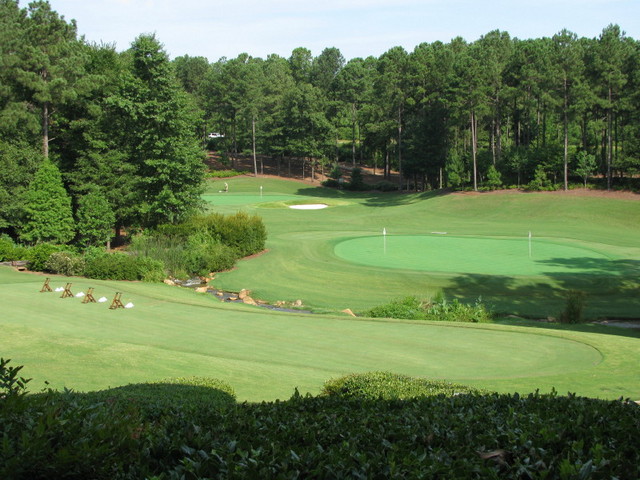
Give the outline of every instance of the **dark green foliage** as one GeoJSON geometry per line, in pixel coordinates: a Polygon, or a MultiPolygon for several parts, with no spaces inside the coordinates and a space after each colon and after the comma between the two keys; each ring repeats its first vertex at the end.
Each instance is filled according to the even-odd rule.
{"type": "Polygon", "coordinates": [[[491,320],[491,314],[479,298],[473,305],[464,304],[455,299],[449,303],[442,293],[430,302],[424,302],[415,297],[411,296],[394,300],[386,304],[375,307],[364,314],[375,318],[390,318],[414,320],[448,321],[459,322],[470,322],[474,323],[483,322],[487,322],[491,320]]]}
{"type": "Polygon", "coordinates": [[[337,180],[329,178],[330,179],[325,180],[322,182],[322,186],[330,188],[340,188],[341,186],[340,182],[337,180]]]}
{"type": "Polygon", "coordinates": [[[33,396],[23,396],[27,381],[0,359],[0,459],[0,477],[9,480],[51,478],[91,479],[268,478],[400,478],[501,478],[510,479],[543,478],[564,479],[581,478],[635,480],[640,476],[640,451],[636,437],[640,422],[640,408],[635,403],[621,400],[608,401],[552,394],[486,394],[465,387],[378,372],[349,376],[325,383],[325,395],[303,397],[296,393],[289,401],[235,404],[231,387],[213,379],[179,379],[156,383],[132,385],[93,393],[47,392],[33,396]]]}
{"type": "Polygon", "coordinates": [[[79,276],[84,274],[86,262],[82,256],[76,255],[70,252],[63,251],[61,252],[56,252],[52,253],[44,264],[43,270],[48,272],[65,275],[66,276],[79,276]]]}
{"type": "Polygon", "coordinates": [[[145,418],[157,418],[169,411],[184,413],[190,412],[194,414],[201,410],[213,411],[227,408],[235,404],[235,393],[232,387],[225,382],[214,378],[206,377],[182,377],[166,379],[158,382],[132,384],[82,395],[91,401],[133,403],[141,411],[145,418]]]}
{"type": "Polygon", "coordinates": [[[104,196],[96,192],[91,192],[79,198],[78,207],[76,212],[78,241],[83,246],[94,246],[105,245],[113,235],[115,220],[115,215],[109,203],[104,196]]]}
{"type": "Polygon", "coordinates": [[[370,373],[348,375],[325,382],[322,389],[322,395],[337,395],[345,398],[382,399],[386,400],[419,398],[441,395],[451,396],[460,394],[475,393],[481,393],[480,390],[462,385],[441,381],[436,381],[387,372],[368,372],[370,373]]]}
{"type": "Polygon", "coordinates": [[[46,264],[50,257],[53,253],[62,251],[65,247],[61,245],[55,245],[47,243],[40,243],[25,250],[24,255],[24,259],[28,261],[28,269],[35,271],[44,271],[46,267],[46,264]]]}
{"type": "Polygon", "coordinates": [[[541,164],[535,170],[534,178],[526,185],[526,190],[537,191],[541,191],[554,190],[555,188],[552,183],[548,178],[544,168],[541,164]]]}
{"type": "Polygon", "coordinates": [[[397,191],[398,189],[398,185],[389,181],[383,181],[385,180],[378,182],[371,187],[374,190],[385,192],[397,191]]]}
{"type": "Polygon", "coordinates": [[[241,212],[230,216],[218,214],[195,216],[180,224],[165,224],[134,239],[131,246],[132,252],[162,261],[169,275],[174,277],[181,278],[194,275],[205,276],[211,272],[227,270],[233,267],[237,259],[263,250],[266,239],[266,229],[261,219],[257,216],[251,216],[241,212]]]}
{"type": "Polygon", "coordinates": [[[120,253],[113,253],[86,259],[85,276],[89,278],[99,279],[120,280],[130,280],[161,281],[164,276],[164,269],[163,264],[159,261],[146,257],[131,255],[120,253]]]}
{"type": "Polygon", "coordinates": [[[238,176],[251,174],[247,171],[229,170],[215,170],[207,173],[206,177],[213,178],[228,178],[238,176]]]}
{"type": "Polygon", "coordinates": [[[502,180],[501,175],[494,165],[491,165],[488,170],[486,179],[485,184],[490,190],[499,189],[502,185],[502,180]]]}
{"type": "Polygon", "coordinates": [[[583,322],[583,313],[585,304],[586,296],[585,292],[577,290],[568,290],[565,296],[566,300],[565,309],[560,314],[558,318],[559,322],[573,324],[583,322]]]}
{"type": "Polygon", "coordinates": [[[66,243],[74,237],[74,223],[71,206],[71,199],[65,190],[59,170],[49,159],[45,159],[36,173],[34,180],[30,184],[26,195],[25,210],[25,221],[21,229],[20,236],[22,240],[34,243],[45,242],[66,243]]]}
{"type": "Polygon", "coordinates": [[[347,185],[348,190],[358,191],[367,188],[364,182],[361,168],[355,167],[351,172],[351,177],[350,181],[347,185]]]}
{"type": "Polygon", "coordinates": [[[0,235],[0,261],[5,261],[20,260],[24,259],[26,250],[25,248],[17,245],[14,242],[11,238],[5,235],[0,235]]]}
{"type": "Polygon", "coordinates": [[[426,305],[416,297],[409,296],[404,298],[393,300],[386,304],[375,307],[368,311],[365,315],[376,318],[391,318],[417,320],[422,320],[426,319],[426,305]]]}

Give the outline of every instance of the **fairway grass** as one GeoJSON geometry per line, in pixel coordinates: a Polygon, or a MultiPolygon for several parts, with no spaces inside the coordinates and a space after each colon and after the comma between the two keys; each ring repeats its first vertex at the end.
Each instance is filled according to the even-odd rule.
{"type": "Polygon", "coordinates": [[[560,391],[607,398],[622,396],[640,397],[638,382],[631,381],[640,358],[636,337],[601,333],[604,327],[588,327],[594,331],[576,331],[502,325],[461,325],[277,313],[236,304],[222,304],[212,296],[174,287],[133,282],[112,282],[52,276],[52,287],[71,282],[74,294],[93,285],[96,295],[111,298],[119,290],[125,303],[131,301],[135,308],[110,310],[106,304],[82,304],[80,298],[60,298],[59,292],[39,293],[43,276],[0,268],[0,286],[3,304],[1,355],[25,366],[23,374],[33,378],[30,391],[39,391],[47,380],[53,388],[67,387],[85,391],[180,376],[209,376],[227,381],[237,392],[239,400],[287,399],[297,387],[301,393],[317,394],[325,380],[349,373],[383,370],[434,379],[442,379],[506,392],[556,389],[560,391]]]}
{"type": "Polygon", "coordinates": [[[347,307],[358,313],[410,294],[427,300],[442,291],[450,299],[473,302],[480,297],[496,312],[538,318],[557,317],[564,307],[566,292],[574,288],[587,293],[586,318],[640,318],[640,221],[640,201],[538,194],[509,193],[481,195],[425,193],[411,194],[383,193],[355,193],[314,187],[294,182],[244,177],[231,185],[230,190],[239,195],[256,192],[262,183],[265,193],[297,196],[298,200],[225,206],[214,199],[226,195],[211,192],[214,212],[233,213],[241,210],[262,216],[268,231],[267,254],[239,263],[235,270],[217,275],[215,287],[228,290],[250,289],[256,297],[272,302],[302,300],[305,306],[320,312],[337,312],[347,307]],[[306,211],[287,208],[292,202],[329,204],[330,208],[306,211]],[[528,235],[532,231],[531,259],[529,255],[528,235]],[[382,234],[388,232],[386,255],[382,234]],[[432,232],[448,232],[443,236],[432,232]]]}
{"type": "Polygon", "coordinates": [[[60,298],[60,293],[39,293],[45,276],[0,267],[0,355],[26,367],[21,373],[34,379],[29,385],[33,393],[49,385],[85,391],[181,376],[213,376],[231,384],[242,402],[289,398],[295,390],[317,394],[325,381],[345,374],[381,370],[432,379],[451,381],[500,392],[572,392],[590,397],[640,399],[640,332],[591,324],[570,327],[520,319],[502,319],[493,324],[460,324],[355,318],[339,312],[346,307],[360,314],[377,305],[411,295],[428,300],[440,291],[448,298],[471,302],[480,297],[497,312],[541,319],[560,314],[569,288],[587,292],[586,314],[590,318],[640,318],[640,201],[533,194],[472,195],[352,193],[274,179],[242,177],[227,180],[230,192],[219,193],[221,182],[211,182],[205,196],[211,211],[227,214],[242,211],[262,217],[269,234],[264,254],[240,261],[234,270],[217,274],[212,286],[230,291],[251,290],[252,297],[270,302],[299,300],[316,314],[276,312],[240,304],[222,304],[216,297],[162,284],[102,281],[51,276],[53,288],[71,281],[73,294],[94,287],[94,297],[108,297],[107,304],[82,304],[81,298],[60,298]],[[115,292],[121,292],[123,304],[134,303],[134,309],[108,309],[115,292]],[[290,205],[327,204],[322,210],[290,209],[290,205]],[[532,232],[532,257],[528,253],[528,231],[532,232]],[[385,256],[382,231],[388,232],[385,256]]]}

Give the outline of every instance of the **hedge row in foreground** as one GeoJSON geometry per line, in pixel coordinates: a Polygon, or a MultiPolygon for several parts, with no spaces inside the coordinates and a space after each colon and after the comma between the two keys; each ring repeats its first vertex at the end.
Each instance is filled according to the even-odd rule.
{"type": "MultiPolygon", "coordinates": [[[[640,477],[640,445],[637,433],[640,426],[640,408],[633,403],[566,396],[532,394],[527,396],[471,393],[450,395],[418,396],[402,400],[340,395],[296,396],[287,401],[235,404],[216,387],[211,402],[207,403],[206,387],[199,393],[199,402],[158,403],[156,389],[147,386],[150,395],[102,397],[51,393],[20,399],[14,394],[0,400],[1,478],[132,478],[177,479],[216,478],[230,479],[349,478],[458,478],[635,479],[640,477]]],[[[364,377],[366,392],[375,390],[374,377],[364,377]]]]}

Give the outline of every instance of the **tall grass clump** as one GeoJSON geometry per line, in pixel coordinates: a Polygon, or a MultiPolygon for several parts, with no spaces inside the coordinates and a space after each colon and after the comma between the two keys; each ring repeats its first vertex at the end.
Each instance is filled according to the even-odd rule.
{"type": "Polygon", "coordinates": [[[586,296],[585,292],[578,290],[568,290],[565,295],[566,301],[565,308],[560,314],[558,319],[560,323],[576,324],[583,321],[583,313],[585,304],[586,296]]]}

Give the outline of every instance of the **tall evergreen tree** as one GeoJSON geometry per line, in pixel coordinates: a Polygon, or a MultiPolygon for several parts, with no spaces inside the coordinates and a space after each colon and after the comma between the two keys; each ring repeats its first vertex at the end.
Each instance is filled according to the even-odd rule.
{"type": "Polygon", "coordinates": [[[128,54],[131,58],[131,72],[122,78],[119,91],[108,100],[108,106],[113,112],[114,126],[120,133],[119,146],[134,169],[134,199],[135,209],[132,214],[136,223],[145,226],[177,221],[200,206],[204,174],[203,153],[193,128],[199,121],[190,105],[187,95],[180,87],[166,53],[154,35],[142,35],[134,41],[128,54]]]}
{"type": "Polygon", "coordinates": [[[74,222],[72,214],[71,199],[64,187],[59,169],[50,159],[46,158],[39,167],[26,195],[25,218],[20,233],[21,240],[33,243],[48,242],[65,244],[74,238],[74,222]]]}

